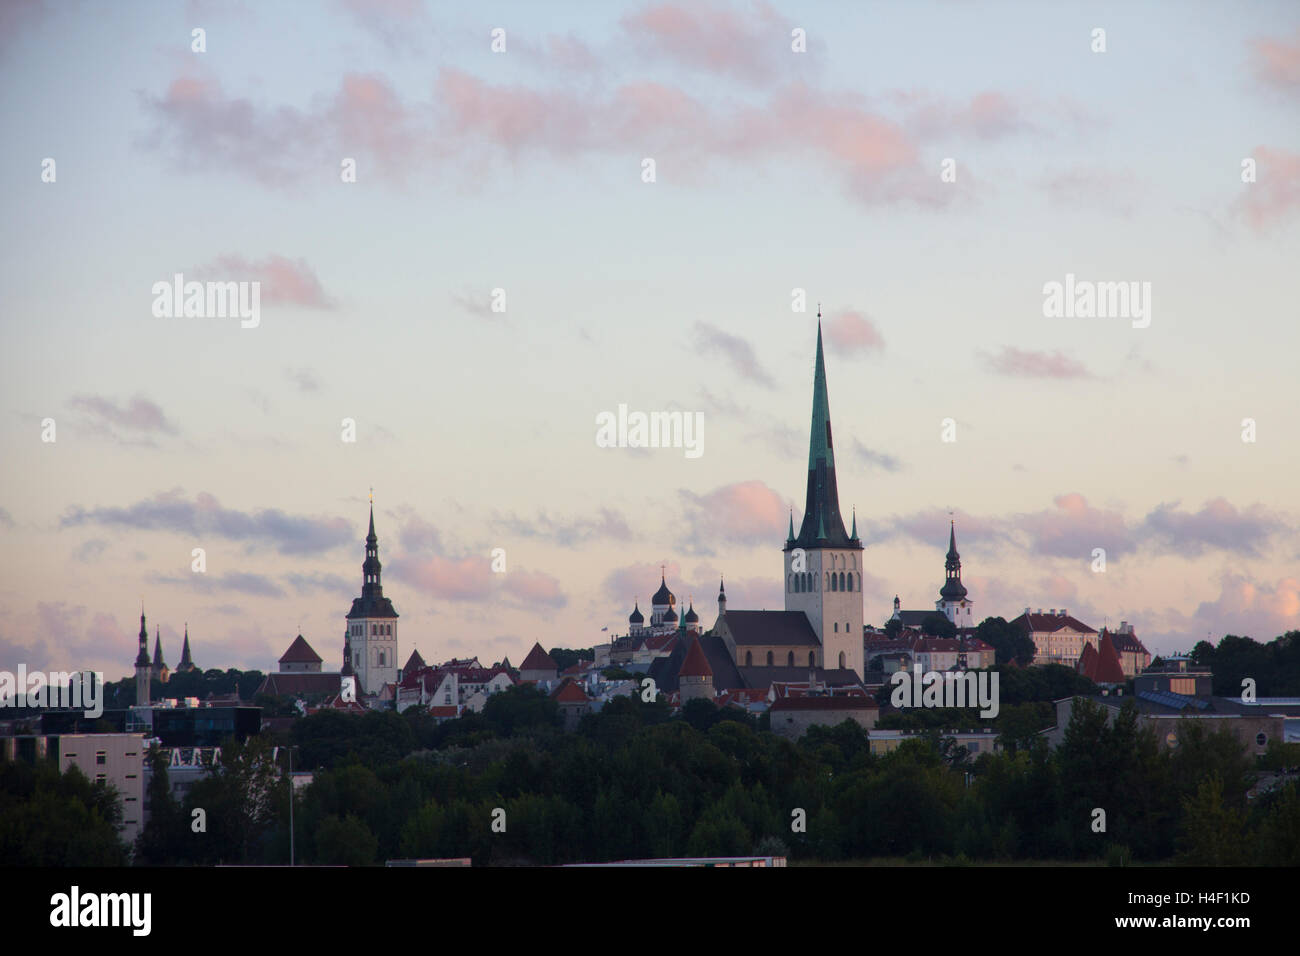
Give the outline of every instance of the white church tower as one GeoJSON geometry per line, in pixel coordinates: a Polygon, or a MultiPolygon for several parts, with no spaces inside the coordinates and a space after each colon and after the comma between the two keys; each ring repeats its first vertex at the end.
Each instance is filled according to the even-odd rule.
{"type": "Polygon", "coordinates": [[[398,656],[397,614],[390,600],[383,596],[381,582],[381,565],[378,557],[377,538],[374,525],[372,492],[371,498],[369,530],[366,540],[362,595],[355,599],[348,614],[345,647],[351,654],[359,692],[366,694],[377,694],[385,683],[397,682],[398,656]]]}

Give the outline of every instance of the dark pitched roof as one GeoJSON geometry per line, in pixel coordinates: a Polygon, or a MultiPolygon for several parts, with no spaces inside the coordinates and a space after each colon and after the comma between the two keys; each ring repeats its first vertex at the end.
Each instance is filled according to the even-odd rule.
{"type": "Polygon", "coordinates": [[[1028,614],[1023,613],[1008,623],[1018,626],[1028,625],[1029,630],[1033,632],[1053,632],[1069,626],[1078,631],[1085,633],[1096,633],[1096,630],[1088,626],[1070,615],[1032,613],[1028,614]]]}
{"type": "Polygon", "coordinates": [[[279,660],[279,663],[321,663],[323,659],[315,652],[300,633],[279,660]]]}
{"type": "Polygon", "coordinates": [[[412,673],[427,666],[418,651],[413,649],[411,654],[403,668],[403,673],[412,673]]]}
{"type": "Polygon", "coordinates": [[[555,662],[546,652],[539,643],[535,643],[533,648],[526,657],[518,669],[522,671],[541,670],[558,670],[555,662]]]}
{"type": "MultiPolygon", "coordinates": [[[[707,634],[696,639],[711,669],[714,688],[719,691],[747,687],[720,636],[707,634]]],[[[658,688],[668,694],[679,689],[679,671],[684,662],[688,649],[682,642],[678,642],[670,655],[657,658],[650,663],[645,674],[654,680],[658,688]]]]}
{"type": "Polygon", "coordinates": [[[726,625],[737,645],[774,645],[820,647],[820,643],[805,613],[801,611],[756,611],[728,610],[725,615],[726,625]]]}
{"type": "MultiPolygon", "coordinates": [[[[1144,654],[1150,653],[1132,631],[1119,631],[1109,633],[1117,651],[1144,654]]],[[[1103,634],[1107,632],[1103,628],[1103,634]]]]}
{"type": "Polygon", "coordinates": [[[391,599],[373,595],[364,595],[353,600],[352,606],[346,616],[347,619],[369,618],[388,619],[395,619],[399,617],[398,613],[394,610],[391,599]]]}
{"type": "Polygon", "coordinates": [[[937,610],[900,610],[898,616],[903,625],[909,627],[919,627],[926,618],[932,615],[939,613],[937,610]]]}
{"type": "Polygon", "coordinates": [[[270,673],[266,677],[256,693],[288,696],[337,694],[341,692],[341,675],[334,673],[270,673]]]}

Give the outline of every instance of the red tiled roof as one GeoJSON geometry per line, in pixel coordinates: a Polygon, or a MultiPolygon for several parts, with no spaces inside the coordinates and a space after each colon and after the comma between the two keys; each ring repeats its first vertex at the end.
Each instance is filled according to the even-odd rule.
{"type": "Polygon", "coordinates": [[[555,662],[546,652],[538,642],[534,646],[520,666],[519,670],[556,670],[557,666],[555,662]]]}
{"type": "Polygon", "coordinates": [[[698,639],[692,639],[691,643],[678,673],[678,677],[707,677],[712,678],[713,672],[701,645],[698,639]]]}
{"type": "Polygon", "coordinates": [[[427,709],[430,715],[436,717],[457,717],[458,707],[453,705],[447,706],[440,705],[438,706],[429,706],[427,709]]]}
{"type": "Polygon", "coordinates": [[[300,633],[279,660],[279,663],[321,663],[323,659],[314,651],[300,633]]]}
{"type": "Polygon", "coordinates": [[[1096,650],[1090,642],[1085,642],[1083,650],[1077,666],[1078,672],[1089,679],[1095,681],[1098,661],[1098,655],[1096,650]]]}
{"type": "Polygon", "coordinates": [[[567,680],[550,696],[558,703],[588,703],[590,699],[575,682],[567,680]]]}
{"type": "Polygon", "coordinates": [[[1119,656],[1108,634],[1103,634],[1098,652],[1097,676],[1092,679],[1098,683],[1123,683],[1126,679],[1119,656]]]}

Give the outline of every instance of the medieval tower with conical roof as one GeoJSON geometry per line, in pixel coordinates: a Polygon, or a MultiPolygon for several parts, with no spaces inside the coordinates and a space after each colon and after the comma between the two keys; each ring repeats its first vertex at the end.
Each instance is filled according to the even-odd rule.
{"type": "Polygon", "coordinates": [[[381,570],[374,521],[372,495],[363,569],[363,589],[360,597],[355,599],[347,615],[347,639],[359,690],[366,694],[377,694],[386,683],[396,683],[398,671],[398,653],[397,614],[390,599],[384,598],[381,583],[381,570]]]}
{"type": "Polygon", "coordinates": [[[862,596],[862,546],[857,533],[855,516],[852,531],[845,531],[838,494],[821,328],[818,324],[805,511],[797,536],[792,521],[784,550],[785,580],[785,610],[804,612],[821,643],[824,668],[846,668],[863,675],[864,610],[862,596]]]}

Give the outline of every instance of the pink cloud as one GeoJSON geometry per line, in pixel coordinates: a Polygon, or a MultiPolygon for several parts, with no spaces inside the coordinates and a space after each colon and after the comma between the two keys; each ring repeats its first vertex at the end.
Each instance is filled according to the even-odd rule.
{"type": "Polygon", "coordinates": [[[1252,153],[1257,165],[1255,182],[1243,184],[1244,193],[1237,210],[1256,233],[1263,233],[1294,216],[1300,208],[1300,154],[1260,145],[1252,153]]]}
{"type": "Polygon", "coordinates": [[[73,398],[70,403],[72,407],[88,412],[99,420],[100,424],[120,427],[143,432],[156,431],[174,434],[177,429],[166,417],[160,406],[142,396],[136,395],[123,405],[111,399],[95,395],[81,395],[73,398]]]}
{"type": "Polygon", "coordinates": [[[701,496],[682,489],[680,493],[687,506],[692,545],[706,551],[711,545],[730,543],[753,546],[779,541],[786,530],[789,516],[789,503],[761,481],[753,480],[723,486],[701,496]]]}
{"type": "Polygon", "coordinates": [[[1216,638],[1228,632],[1266,642],[1289,631],[1300,629],[1300,578],[1284,577],[1271,584],[1253,581],[1244,575],[1230,573],[1223,576],[1220,583],[1220,594],[1214,601],[1201,602],[1193,616],[1200,626],[1197,633],[1207,628],[1216,638]]]}
{"type": "Polygon", "coordinates": [[[996,355],[985,355],[985,361],[990,370],[997,374],[1010,377],[1066,379],[1085,379],[1094,377],[1082,363],[1057,351],[1051,353],[1019,349],[1007,346],[996,355]]]}
{"type": "Polygon", "coordinates": [[[524,605],[531,607],[539,605],[556,608],[565,607],[567,600],[557,579],[543,572],[534,572],[519,570],[512,570],[505,574],[504,586],[507,593],[524,605]]]}
{"type": "Polygon", "coordinates": [[[259,281],[261,285],[261,303],[266,304],[286,304],[328,310],[334,308],[335,303],[324,291],[313,269],[303,259],[293,260],[283,256],[272,254],[260,260],[252,260],[232,254],[218,257],[214,262],[194,269],[194,273],[217,279],[259,281]]]}
{"type": "Polygon", "coordinates": [[[1104,548],[1109,558],[1132,551],[1137,547],[1121,512],[1092,508],[1080,493],[1068,493],[1053,498],[1055,509],[1019,516],[1014,524],[1030,536],[1033,550],[1040,554],[1091,561],[1093,548],[1104,548]]]}
{"type": "Polygon", "coordinates": [[[470,602],[487,600],[492,594],[492,573],[489,560],[484,557],[469,557],[454,559],[436,555],[414,561],[407,558],[393,563],[392,576],[421,590],[426,596],[453,601],[466,601],[470,602]]]}
{"type": "Polygon", "coordinates": [[[878,351],[884,350],[884,339],[874,323],[860,312],[845,309],[838,312],[829,317],[826,324],[827,337],[838,350],[847,353],[878,351]]]}
{"type": "Polygon", "coordinates": [[[752,3],[748,10],[737,10],[719,5],[699,4],[681,4],[668,2],[652,5],[637,13],[624,17],[621,24],[625,32],[643,52],[676,65],[754,83],[767,83],[784,69],[789,69],[798,55],[791,50],[791,26],[766,3],[752,3]]]}
{"type": "Polygon", "coordinates": [[[1300,96],[1300,29],[1291,38],[1259,38],[1253,41],[1252,46],[1255,57],[1255,70],[1260,81],[1275,90],[1292,97],[1300,96]]]}

